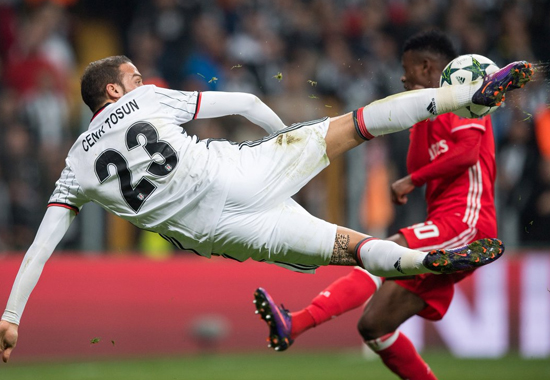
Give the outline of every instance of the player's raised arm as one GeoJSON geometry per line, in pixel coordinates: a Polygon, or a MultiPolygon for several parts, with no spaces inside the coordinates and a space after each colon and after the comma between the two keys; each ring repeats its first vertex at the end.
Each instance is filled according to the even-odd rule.
{"type": "Polygon", "coordinates": [[[232,92],[204,92],[200,93],[200,107],[197,111],[195,118],[199,119],[212,118],[230,115],[241,115],[262,128],[270,134],[286,127],[285,125],[275,112],[264,103],[256,96],[248,93],[232,92]]]}
{"type": "Polygon", "coordinates": [[[486,129],[486,124],[491,122],[486,119],[476,119],[463,126],[459,125],[456,127],[457,131],[453,133],[452,140],[446,143],[452,144],[450,148],[446,146],[431,154],[437,155],[430,163],[411,173],[411,183],[418,187],[423,185],[428,181],[440,178],[450,178],[462,173],[477,163],[480,158],[480,152],[483,134],[486,129]]]}
{"type": "Polygon", "coordinates": [[[8,361],[12,351],[17,342],[18,332],[18,326],[24,309],[29,297],[39,278],[46,262],[50,257],[54,250],[65,234],[76,214],[73,210],[62,207],[50,207],[45,214],[34,241],[27,252],[24,258],[16,278],[8,301],[7,306],[0,323],[0,351],[4,363],[8,361]]]}

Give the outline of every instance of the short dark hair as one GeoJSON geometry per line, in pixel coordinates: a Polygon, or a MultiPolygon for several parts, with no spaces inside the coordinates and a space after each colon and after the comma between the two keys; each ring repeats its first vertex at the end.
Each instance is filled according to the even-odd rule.
{"type": "Polygon", "coordinates": [[[122,86],[120,66],[125,63],[131,63],[130,59],[123,55],[118,55],[105,58],[90,63],[86,68],[81,78],[81,95],[85,104],[94,112],[105,104],[106,96],[106,86],[111,83],[118,84],[122,86]]]}
{"type": "Polygon", "coordinates": [[[403,53],[410,51],[424,51],[434,53],[439,55],[448,62],[457,57],[457,53],[453,44],[449,37],[443,32],[437,29],[433,29],[421,32],[420,32],[407,39],[403,46],[403,53]]]}

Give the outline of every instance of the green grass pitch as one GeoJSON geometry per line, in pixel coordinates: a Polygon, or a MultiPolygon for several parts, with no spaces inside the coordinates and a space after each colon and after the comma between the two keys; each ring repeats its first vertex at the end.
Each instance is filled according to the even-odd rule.
{"type": "MultiPolygon", "coordinates": [[[[0,378],[14,380],[54,380],[89,380],[93,379],[110,380],[126,379],[138,380],[142,379],[169,380],[179,379],[190,380],[259,380],[304,379],[327,380],[331,379],[362,380],[396,380],[396,376],[389,372],[377,358],[368,361],[357,351],[315,352],[290,351],[283,353],[268,352],[264,353],[243,354],[197,355],[189,356],[147,359],[109,360],[86,362],[23,363],[0,364],[0,378]]],[[[443,380],[515,380],[519,379],[534,380],[550,380],[550,360],[527,360],[514,355],[499,359],[457,359],[446,353],[428,353],[424,356],[438,377],[443,380]]]]}

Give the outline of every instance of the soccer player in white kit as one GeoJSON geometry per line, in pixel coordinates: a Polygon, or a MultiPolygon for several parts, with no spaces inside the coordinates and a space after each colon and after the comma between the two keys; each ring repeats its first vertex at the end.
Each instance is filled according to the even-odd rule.
{"type": "Polygon", "coordinates": [[[494,105],[500,102],[506,90],[518,88],[530,79],[532,70],[521,61],[492,82],[407,92],[379,101],[343,116],[301,123],[286,127],[273,111],[253,95],[238,93],[174,91],[143,84],[139,70],[125,56],[114,56],[91,63],[84,72],[81,83],[82,98],[94,113],[87,131],[80,135],[67,155],[65,167],[50,199],[48,208],[33,243],[28,250],[15,280],[0,326],[0,350],[4,362],[8,361],[16,342],[21,315],[46,262],[84,204],[91,201],[143,229],[156,232],[181,249],[192,250],[202,256],[219,255],[241,261],[248,259],[278,264],[297,271],[312,272],[320,265],[359,265],[379,276],[401,276],[432,272],[447,273],[484,265],[497,259],[503,252],[502,243],[496,239],[487,239],[479,244],[483,250],[470,245],[455,251],[435,250],[429,253],[413,250],[323,221],[312,216],[290,198],[306,183],[328,165],[331,159],[373,137],[406,129],[414,124],[431,116],[455,110],[472,103],[494,105]],[[193,119],[217,117],[238,113],[272,133],[264,139],[237,144],[226,140],[201,140],[187,134],[181,125],[193,119]],[[512,74],[514,69],[522,75],[512,74]]]}

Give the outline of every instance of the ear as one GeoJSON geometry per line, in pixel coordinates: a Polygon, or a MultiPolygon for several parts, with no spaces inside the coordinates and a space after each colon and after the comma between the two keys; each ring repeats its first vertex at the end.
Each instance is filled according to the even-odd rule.
{"type": "Polygon", "coordinates": [[[439,85],[439,80],[442,70],[438,62],[428,58],[423,59],[423,68],[422,72],[425,77],[429,82],[429,86],[438,87],[439,85]]]}
{"type": "Polygon", "coordinates": [[[120,85],[116,84],[107,84],[106,89],[106,94],[109,100],[113,100],[116,101],[124,95],[123,89],[122,89],[120,85]]]}
{"type": "Polygon", "coordinates": [[[423,58],[422,63],[422,70],[424,74],[429,76],[434,67],[432,60],[428,58],[423,58]]]}

